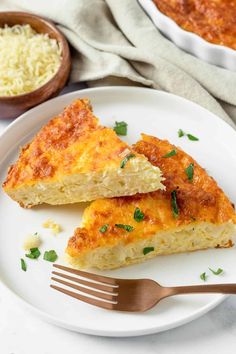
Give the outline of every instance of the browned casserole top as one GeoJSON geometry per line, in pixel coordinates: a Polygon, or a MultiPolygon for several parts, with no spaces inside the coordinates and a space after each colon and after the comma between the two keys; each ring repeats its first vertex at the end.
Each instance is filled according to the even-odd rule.
{"type": "MultiPolygon", "coordinates": [[[[10,167],[6,180],[2,186],[6,191],[23,186],[32,185],[40,181],[57,181],[67,176],[77,173],[88,173],[101,171],[107,166],[116,168],[120,168],[120,164],[122,159],[122,153],[127,150],[131,152],[129,146],[119,138],[113,129],[101,126],[92,111],[92,108],[88,99],[77,99],[65,108],[63,112],[49,121],[37,134],[31,142],[22,148],[19,158],[14,165],[10,167]]],[[[137,154],[140,158],[144,158],[137,154]]]]}
{"type": "Polygon", "coordinates": [[[236,0],[153,0],[156,5],[161,12],[172,19],[181,27],[185,30],[196,33],[197,34],[209,42],[216,44],[223,45],[231,48],[236,49],[236,0]]]}
{"type": "MultiPolygon", "coordinates": [[[[126,197],[113,198],[107,199],[100,199],[93,202],[86,208],[83,218],[83,227],[77,228],[73,236],[69,241],[67,248],[67,252],[70,256],[75,257],[86,251],[99,247],[117,244],[121,240],[127,243],[135,242],[139,239],[145,239],[161,231],[180,228],[189,225],[197,225],[202,222],[212,223],[216,225],[222,224],[231,221],[236,224],[236,215],[233,207],[230,201],[217,184],[195,160],[181,149],[171,144],[166,140],[161,140],[157,138],[143,134],[142,139],[134,145],[134,152],[145,155],[154,166],[158,166],[161,170],[165,179],[163,183],[166,187],[165,191],[158,190],[153,192],[126,197]],[[176,196],[178,208],[178,216],[173,215],[172,200],[173,191],[176,191],[176,196]],[[137,222],[134,218],[134,213],[136,208],[140,209],[144,215],[142,222],[137,222]],[[194,166],[194,174],[192,180],[189,180],[185,169],[192,163],[194,166]],[[133,228],[130,233],[122,228],[116,226],[116,224],[128,225],[133,228]],[[100,230],[103,225],[107,225],[107,230],[103,234],[100,230]],[[164,156],[174,150],[176,154],[167,158],[164,156]]],[[[232,246],[231,241],[228,246],[232,246]]]]}

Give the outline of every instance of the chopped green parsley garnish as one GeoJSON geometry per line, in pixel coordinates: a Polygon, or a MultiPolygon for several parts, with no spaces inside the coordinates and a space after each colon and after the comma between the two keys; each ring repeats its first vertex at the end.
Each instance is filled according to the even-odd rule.
{"type": "Polygon", "coordinates": [[[47,261],[52,262],[56,261],[57,257],[58,257],[55,251],[56,250],[52,250],[48,251],[45,251],[43,259],[47,261]]]}
{"type": "Polygon", "coordinates": [[[176,219],[178,217],[179,213],[178,204],[177,206],[176,190],[173,190],[171,193],[171,204],[173,215],[176,219]]]}
{"type": "Polygon", "coordinates": [[[38,248],[31,248],[30,251],[30,253],[24,255],[27,257],[31,259],[37,259],[40,255],[41,253],[38,248]]]}
{"type": "Polygon", "coordinates": [[[115,123],[115,127],[113,129],[116,133],[117,135],[126,136],[127,134],[127,128],[128,124],[127,123],[123,121],[119,122],[116,121],[115,123]]]}
{"type": "Polygon", "coordinates": [[[219,268],[215,271],[213,269],[209,268],[210,271],[215,275],[219,275],[223,273],[223,269],[219,268]]]}
{"type": "Polygon", "coordinates": [[[183,130],[181,129],[179,129],[178,132],[178,137],[183,137],[185,134],[183,130]]]}
{"type": "Polygon", "coordinates": [[[187,134],[188,139],[192,141],[197,141],[200,139],[190,134],[187,134]]]}
{"type": "Polygon", "coordinates": [[[200,277],[201,280],[206,281],[207,275],[206,277],[206,272],[205,272],[201,274],[200,277]]]}
{"type": "Polygon", "coordinates": [[[172,150],[168,153],[162,156],[164,158],[168,158],[173,156],[177,154],[176,150],[174,149],[172,150]]]}
{"type": "Polygon", "coordinates": [[[129,232],[133,231],[134,227],[129,225],[119,224],[115,224],[116,227],[121,228],[127,231],[128,232],[129,232]]]}
{"type": "Polygon", "coordinates": [[[188,177],[188,180],[191,181],[193,180],[194,170],[194,163],[190,163],[189,165],[185,170],[186,173],[188,177]]]}
{"type": "Polygon", "coordinates": [[[28,270],[27,269],[26,263],[25,263],[24,259],[21,258],[21,269],[24,271],[28,270]]]}
{"type": "Polygon", "coordinates": [[[109,224],[105,224],[98,230],[102,233],[105,233],[107,231],[109,224]]]}
{"type": "Polygon", "coordinates": [[[120,168],[124,168],[126,164],[130,159],[135,157],[135,155],[131,153],[128,155],[121,161],[120,168]]]}
{"type": "Polygon", "coordinates": [[[180,137],[180,138],[184,136],[187,136],[189,140],[193,141],[197,141],[200,139],[191,134],[187,133],[186,133],[181,129],[179,129],[178,132],[178,137],[180,137]]]}
{"type": "Polygon", "coordinates": [[[136,208],[134,212],[134,217],[135,221],[139,222],[143,220],[144,219],[144,215],[142,211],[138,208],[136,208]]]}
{"type": "Polygon", "coordinates": [[[154,247],[145,247],[143,250],[143,254],[145,255],[153,251],[154,251],[154,247]]]}

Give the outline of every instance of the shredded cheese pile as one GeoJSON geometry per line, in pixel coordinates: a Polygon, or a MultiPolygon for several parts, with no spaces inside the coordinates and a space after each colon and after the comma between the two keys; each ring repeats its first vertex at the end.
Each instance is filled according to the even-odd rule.
{"type": "Polygon", "coordinates": [[[30,25],[16,25],[12,27],[4,26],[6,27],[0,29],[0,96],[14,96],[30,92],[40,87],[50,80],[55,74],[60,66],[61,58],[61,48],[59,43],[54,39],[49,38],[48,34],[40,34],[34,31],[30,25]]]}

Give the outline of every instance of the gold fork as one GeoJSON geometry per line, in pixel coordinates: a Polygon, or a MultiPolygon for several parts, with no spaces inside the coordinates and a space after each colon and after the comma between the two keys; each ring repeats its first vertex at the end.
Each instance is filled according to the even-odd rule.
{"type": "Polygon", "coordinates": [[[170,296],[183,294],[210,293],[236,294],[236,284],[196,285],[192,286],[164,287],[154,281],[149,279],[120,279],[108,277],[73,269],[57,264],[53,264],[54,267],[73,274],[77,277],[62,273],[53,270],[52,274],[58,276],[50,278],[54,281],[79,291],[79,293],[62,288],[55,285],[49,285],[54,289],[79,300],[95,306],[110,310],[137,312],[142,312],[152,308],[161,300],[170,296]],[[64,279],[71,281],[69,282],[62,279],[64,279]]]}

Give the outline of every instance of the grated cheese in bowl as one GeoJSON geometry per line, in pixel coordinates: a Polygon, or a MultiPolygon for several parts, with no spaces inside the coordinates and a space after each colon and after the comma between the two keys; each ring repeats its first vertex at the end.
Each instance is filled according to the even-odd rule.
{"type": "Polygon", "coordinates": [[[28,25],[16,25],[12,27],[6,26],[0,29],[0,96],[13,96],[28,93],[35,90],[43,85],[53,77],[59,68],[61,61],[62,50],[59,43],[54,39],[49,38],[48,34],[41,34],[33,30],[31,26],[27,24],[28,25]]]}

